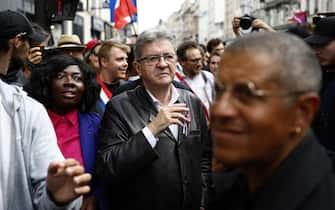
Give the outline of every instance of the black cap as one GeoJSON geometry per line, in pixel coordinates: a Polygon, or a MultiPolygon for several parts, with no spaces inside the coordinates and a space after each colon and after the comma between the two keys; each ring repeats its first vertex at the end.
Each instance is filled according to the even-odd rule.
{"type": "Polygon", "coordinates": [[[328,44],[330,41],[335,40],[335,17],[333,16],[331,17],[325,17],[320,19],[320,21],[318,21],[314,30],[313,34],[305,39],[306,42],[311,45],[320,45],[320,46],[328,44]]]}
{"type": "Polygon", "coordinates": [[[1,29],[0,36],[1,39],[9,39],[13,38],[20,33],[25,34],[31,39],[35,41],[44,41],[44,36],[34,31],[32,27],[31,23],[27,18],[27,17],[22,14],[21,13],[9,10],[5,10],[7,11],[1,11],[0,14],[0,25],[1,29]]]}

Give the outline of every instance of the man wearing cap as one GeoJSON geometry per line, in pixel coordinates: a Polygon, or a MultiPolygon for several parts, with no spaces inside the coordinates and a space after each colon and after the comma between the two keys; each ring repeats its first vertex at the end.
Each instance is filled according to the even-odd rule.
{"type": "Polygon", "coordinates": [[[83,60],[84,59],[83,54],[84,48],[85,50],[85,45],[82,44],[79,37],[77,35],[73,34],[70,35],[66,34],[62,34],[59,39],[58,43],[57,48],[61,50],[65,53],[69,55],[77,58],[81,60],[83,60]]]}
{"type": "Polygon", "coordinates": [[[11,58],[7,73],[6,75],[0,75],[0,79],[1,79],[7,83],[12,85],[16,85],[20,87],[24,86],[29,78],[33,67],[35,64],[39,64],[42,60],[42,49],[47,45],[49,38],[49,33],[36,23],[31,23],[34,31],[34,36],[31,38],[29,40],[30,47],[27,54],[22,58],[21,58],[15,54],[11,58]]]}
{"type": "Polygon", "coordinates": [[[328,149],[335,151],[335,107],[335,40],[335,17],[325,17],[320,19],[316,24],[313,34],[306,38],[305,40],[314,50],[319,60],[320,64],[322,68],[322,79],[321,100],[321,104],[319,113],[315,119],[313,125],[314,130],[318,136],[321,143],[328,149]]]}
{"type": "MultiPolygon", "coordinates": [[[[6,84],[0,80],[0,190],[0,209],[20,210],[25,209],[29,210],[42,209],[80,209],[80,201],[77,197],[88,192],[89,188],[87,184],[91,178],[91,174],[85,174],[82,166],[76,161],[72,159],[64,159],[58,148],[56,140],[56,136],[49,118],[43,106],[27,96],[21,89],[6,84]]],[[[29,47],[29,39],[34,37],[34,32],[30,23],[26,17],[19,13],[7,10],[9,11],[0,11],[0,24],[2,28],[0,35],[0,74],[6,74],[11,57],[15,54],[20,58],[25,58],[29,47]]]]}

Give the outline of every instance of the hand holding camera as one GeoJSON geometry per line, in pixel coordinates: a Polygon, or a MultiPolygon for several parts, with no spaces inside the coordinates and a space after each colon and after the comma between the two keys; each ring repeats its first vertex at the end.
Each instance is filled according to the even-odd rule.
{"type": "Polygon", "coordinates": [[[36,46],[34,46],[29,49],[27,58],[30,63],[35,64],[39,64],[42,60],[42,58],[44,47],[36,46]]]}
{"type": "Polygon", "coordinates": [[[263,21],[249,15],[243,15],[245,16],[238,17],[234,17],[232,22],[233,30],[234,33],[237,37],[242,35],[243,34],[249,33],[253,31],[257,31],[260,29],[262,29],[266,31],[274,31],[274,29],[263,21]]]}
{"type": "Polygon", "coordinates": [[[243,30],[247,30],[250,29],[251,26],[253,29],[252,24],[253,22],[256,18],[253,17],[248,15],[245,15],[239,18],[240,20],[240,26],[243,30]]]}

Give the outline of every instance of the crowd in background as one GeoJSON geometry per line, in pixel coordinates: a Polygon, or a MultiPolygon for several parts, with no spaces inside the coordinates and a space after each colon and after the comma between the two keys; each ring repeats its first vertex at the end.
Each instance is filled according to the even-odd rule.
{"type": "Polygon", "coordinates": [[[142,32],[136,39],[136,43],[124,43],[114,40],[91,40],[84,45],[76,34],[62,34],[55,47],[48,46],[50,33],[18,12],[2,11],[0,17],[0,134],[0,209],[67,209],[98,210],[147,209],[152,210],[185,209],[225,209],[229,210],[260,209],[284,210],[315,209],[335,209],[334,143],[335,109],[335,16],[323,17],[316,21],[314,31],[308,31],[304,26],[296,25],[285,32],[278,32],[261,20],[247,15],[233,18],[232,27],[237,38],[227,43],[221,38],[210,39],[206,44],[187,39],[174,48],[171,34],[153,29],[142,32]]]}

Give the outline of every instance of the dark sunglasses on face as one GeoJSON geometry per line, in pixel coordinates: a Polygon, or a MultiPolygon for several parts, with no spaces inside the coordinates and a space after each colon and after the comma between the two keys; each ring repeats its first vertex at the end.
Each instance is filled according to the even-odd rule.
{"type": "Polygon", "coordinates": [[[284,97],[297,95],[302,94],[308,92],[307,90],[305,91],[290,91],[290,92],[260,89],[258,89],[254,83],[250,81],[249,81],[241,83],[237,83],[231,86],[225,86],[224,84],[216,83],[215,86],[215,94],[217,98],[223,95],[225,92],[230,91],[232,96],[236,99],[244,103],[255,101],[266,97],[284,97]]]}

